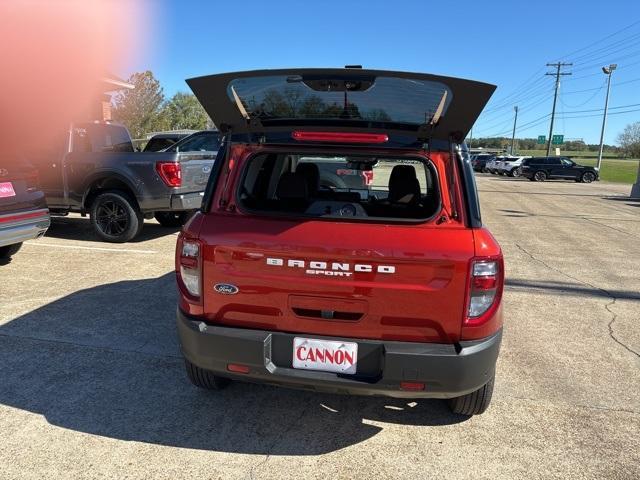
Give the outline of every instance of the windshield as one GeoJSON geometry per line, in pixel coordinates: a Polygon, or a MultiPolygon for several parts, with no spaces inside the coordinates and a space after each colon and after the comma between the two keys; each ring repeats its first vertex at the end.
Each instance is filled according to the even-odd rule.
{"type": "Polygon", "coordinates": [[[227,93],[232,101],[242,103],[238,107],[242,113],[252,117],[258,117],[263,121],[294,118],[330,120],[335,119],[344,119],[417,124],[428,123],[436,113],[444,116],[453,96],[447,86],[439,82],[382,76],[378,77],[364,75],[360,77],[351,76],[347,79],[319,77],[312,75],[276,75],[233,79],[229,84],[227,93]]]}

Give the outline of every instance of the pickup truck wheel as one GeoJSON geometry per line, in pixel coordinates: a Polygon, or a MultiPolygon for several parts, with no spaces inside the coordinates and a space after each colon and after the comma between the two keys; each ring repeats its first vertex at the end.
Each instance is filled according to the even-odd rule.
{"type": "Polygon", "coordinates": [[[490,381],[478,390],[462,396],[453,398],[448,401],[450,409],[454,413],[462,415],[470,416],[484,413],[490,404],[492,396],[494,384],[494,377],[492,377],[490,381]]]}
{"type": "Polygon", "coordinates": [[[232,380],[222,377],[216,376],[211,372],[200,368],[192,364],[192,363],[185,359],[185,364],[187,375],[192,384],[198,387],[211,390],[220,390],[226,387],[232,380]]]}
{"type": "Polygon", "coordinates": [[[154,216],[157,221],[164,227],[170,228],[181,227],[190,217],[189,212],[183,211],[181,212],[155,212],[154,216]]]}
{"type": "Polygon", "coordinates": [[[19,251],[22,245],[22,243],[16,243],[18,244],[14,244],[6,246],[0,247],[0,259],[7,259],[11,257],[19,251]]]}
{"type": "Polygon", "coordinates": [[[135,204],[125,193],[117,191],[110,191],[98,195],[91,204],[90,214],[92,226],[100,238],[105,241],[115,243],[122,243],[132,240],[136,235],[140,233],[144,220],[143,214],[136,208],[135,204]]]}

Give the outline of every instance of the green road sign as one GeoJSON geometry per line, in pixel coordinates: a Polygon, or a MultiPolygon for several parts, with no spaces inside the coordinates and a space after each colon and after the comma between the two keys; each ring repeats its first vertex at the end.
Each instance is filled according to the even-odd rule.
{"type": "Polygon", "coordinates": [[[564,136],[562,135],[553,135],[552,138],[552,144],[555,145],[559,145],[563,144],[563,140],[564,136]]]}
{"type": "Polygon", "coordinates": [[[540,135],[537,140],[537,144],[545,144],[546,142],[546,136],[544,135],[540,135]]]}

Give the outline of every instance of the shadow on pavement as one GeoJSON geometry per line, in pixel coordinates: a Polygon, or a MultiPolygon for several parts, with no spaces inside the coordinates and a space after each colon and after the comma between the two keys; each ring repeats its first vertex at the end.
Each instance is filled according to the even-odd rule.
{"type": "Polygon", "coordinates": [[[433,400],[416,402],[368,397],[350,397],[281,389],[266,386],[235,383],[225,390],[217,392],[199,390],[188,382],[178,348],[175,327],[175,300],[173,272],[158,278],[117,282],[79,291],[23,315],[0,327],[0,403],[44,416],[49,423],[64,428],[112,438],[179,447],[227,452],[285,455],[314,455],[335,451],[368,439],[385,428],[375,422],[424,426],[455,424],[467,418],[450,413],[444,402],[433,400]]]}
{"type": "Polygon", "coordinates": [[[640,198],[635,198],[628,196],[606,196],[602,199],[609,200],[620,202],[626,202],[626,205],[631,206],[640,207],[640,198]]]}
{"type": "MultiPolygon", "coordinates": [[[[72,240],[89,241],[101,241],[92,228],[89,218],[75,217],[63,217],[53,216],[51,225],[45,236],[48,237],[72,240]]],[[[146,221],[142,232],[136,238],[126,243],[137,243],[147,241],[179,232],[180,228],[168,228],[154,222],[146,221]]]]}

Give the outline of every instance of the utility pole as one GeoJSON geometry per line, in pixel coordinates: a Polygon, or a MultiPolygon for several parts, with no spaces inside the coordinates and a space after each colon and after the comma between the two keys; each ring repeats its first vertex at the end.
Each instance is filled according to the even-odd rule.
{"type": "Polygon", "coordinates": [[[550,67],[556,67],[556,72],[548,72],[544,75],[555,75],[556,78],[554,98],[552,110],[550,127],[549,136],[547,146],[547,156],[550,156],[554,122],[558,91],[560,83],[560,77],[566,75],[571,75],[571,73],[565,72],[561,72],[561,68],[564,66],[572,66],[572,63],[563,63],[559,62],[557,63],[547,63],[546,65],[550,67]]]}
{"type": "Polygon", "coordinates": [[[604,136],[606,125],[607,116],[608,110],[609,97],[611,82],[611,76],[613,72],[617,67],[617,64],[610,64],[609,67],[602,67],[602,71],[608,76],[607,89],[606,95],[604,112],[603,119],[598,156],[596,170],[600,170],[602,160],[604,140],[604,136]]]}
{"type": "Polygon", "coordinates": [[[515,135],[517,122],[518,110],[518,106],[514,106],[515,115],[513,129],[511,145],[511,150],[510,154],[513,156],[514,155],[515,135]]]}

